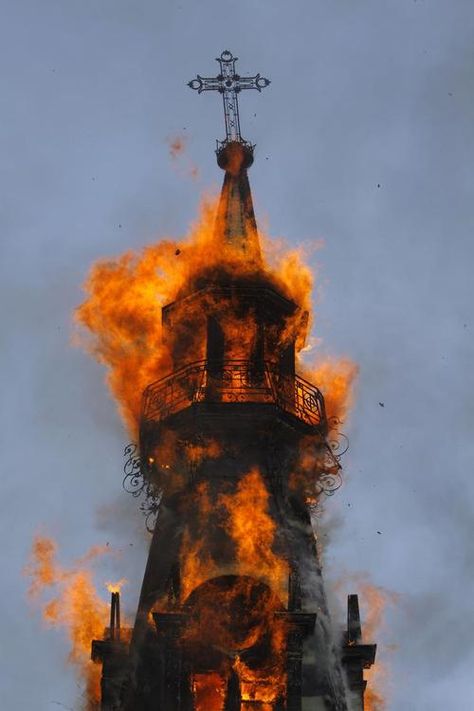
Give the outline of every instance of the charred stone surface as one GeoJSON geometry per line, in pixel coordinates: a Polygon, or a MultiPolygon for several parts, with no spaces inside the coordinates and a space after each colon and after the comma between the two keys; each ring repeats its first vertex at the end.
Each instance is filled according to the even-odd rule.
{"type": "Polygon", "coordinates": [[[112,592],[111,597],[110,626],[105,630],[104,640],[96,640],[92,641],[91,658],[94,662],[102,664],[101,693],[103,711],[119,711],[122,707],[122,699],[123,689],[128,677],[130,669],[129,646],[128,639],[130,630],[121,630],[120,617],[120,597],[118,592],[112,592]]]}
{"type": "Polygon", "coordinates": [[[303,690],[302,685],[303,642],[306,636],[313,631],[316,619],[316,613],[306,613],[298,611],[289,611],[284,613],[280,613],[280,617],[284,618],[287,626],[286,657],[287,686],[286,691],[286,707],[287,711],[301,711],[302,707],[303,690]]]}

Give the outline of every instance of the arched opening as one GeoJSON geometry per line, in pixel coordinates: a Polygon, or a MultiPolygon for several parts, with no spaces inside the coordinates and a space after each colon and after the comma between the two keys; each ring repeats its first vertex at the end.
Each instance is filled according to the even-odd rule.
{"type": "Polygon", "coordinates": [[[227,575],[209,580],[202,584],[191,593],[185,603],[188,622],[182,638],[184,657],[191,673],[191,681],[195,711],[249,711],[253,710],[272,711],[284,695],[286,680],[286,624],[282,616],[277,615],[285,609],[278,597],[267,584],[248,576],[227,575]]]}

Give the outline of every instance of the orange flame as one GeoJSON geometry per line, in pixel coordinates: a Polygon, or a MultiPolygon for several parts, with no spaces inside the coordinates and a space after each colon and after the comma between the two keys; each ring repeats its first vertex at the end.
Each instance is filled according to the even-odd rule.
{"type": "MultiPolygon", "coordinates": [[[[140,415],[142,391],[151,383],[171,372],[177,366],[206,358],[201,311],[219,310],[219,322],[230,358],[246,360],[257,339],[256,319],[250,308],[240,316],[217,295],[205,293],[199,301],[183,298],[203,284],[199,279],[216,273],[272,285],[279,293],[299,305],[299,309],[269,336],[282,347],[295,340],[297,351],[304,347],[309,318],[312,276],[299,251],[274,251],[261,262],[255,255],[251,258],[220,238],[214,228],[216,201],[204,198],[198,220],[183,241],[166,240],[136,253],[129,252],[113,260],[101,261],[94,266],[85,285],[87,298],[76,312],[76,320],[90,334],[85,346],[107,367],[109,385],[118,402],[122,416],[135,437],[140,415]],[[173,302],[174,306],[165,312],[165,329],[162,325],[162,307],[173,302]]],[[[277,550],[275,514],[272,510],[273,503],[261,472],[254,468],[239,480],[218,488],[208,481],[197,485],[181,543],[181,603],[193,596],[203,595],[195,625],[186,632],[188,644],[203,645],[203,635],[212,647],[213,639],[221,638],[220,652],[225,658],[217,676],[206,669],[196,683],[195,694],[202,699],[197,706],[203,711],[220,710],[225,679],[229,678],[230,658],[241,683],[244,706],[256,702],[263,710],[283,692],[286,680],[283,663],[287,631],[282,620],[274,615],[285,604],[288,590],[288,563],[277,550]],[[244,600],[255,580],[271,593],[261,593],[261,609],[250,611],[241,630],[231,624],[222,610],[217,614],[211,601],[218,592],[227,611],[235,609],[236,599],[244,600]],[[237,639],[250,645],[263,638],[269,649],[268,663],[256,671],[239,658],[237,639]],[[219,535],[227,544],[233,556],[223,555],[219,535]],[[204,587],[211,581],[221,580],[213,590],[204,587]],[[218,585],[231,585],[226,593],[218,585]],[[240,576],[234,587],[228,581],[240,576]],[[251,615],[260,614],[258,625],[251,615]]],[[[308,371],[307,377],[324,391],[328,416],[342,419],[350,406],[351,385],[357,371],[352,363],[345,360],[338,363],[327,361],[308,371]]],[[[172,492],[184,476],[179,470],[176,435],[168,433],[148,459],[172,492]]],[[[190,446],[183,456],[196,468],[203,459],[218,459],[221,453],[218,443],[211,442],[190,446]]],[[[170,148],[178,156],[183,145],[170,148]]],[[[156,608],[171,603],[158,599],[156,608]]],[[[50,580],[42,568],[41,579],[50,580]]]]}
{"type": "Polygon", "coordinates": [[[241,479],[238,485],[236,493],[232,495],[222,495],[219,502],[227,509],[228,516],[226,527],[235,543],[237,560],[241,574],[250,576],[268,581],[272,589],[279,593],[281,600],[285,600],[287,591],[288,573],[288,564],[282,557],[275,554],[273,550],[276,528],[276,524],[269,512],[269,494],[259,470],[254,469],[241,479]]]}
{"type": "MultiPolygon", "coordinates": [[[[87,349],[107,367],[109,385],[118,402],[125,421],[134,435],[140,414],[141,394],[148,384],[172,371],[171,344],[163,341],[161,307],[175,300],[185,287],[191,288],[197,277],[216,269],[244,277],[265,277],[288,298],[299,304],[304,313],[309,311],[312,282],[312,275],[298,250],[274,250],[261,265],[249,260],[229,244],[223,244],[214,231],[216,199],[204,198],[198,221],[191,228],[187,238],[179,242],[168,239],[135,253],[130,251],[117,258],[99,261],[92,269],[84,287],[88,297],[76,312],[76,320],[90,337],[81,339],[87,349]]],[[[324,385],[330,411],[340,415],[347,408],[350,386],[354,376],[354,367],[345,361],[339,364],[324,364],[314,372],[324,385]]],[[[202,344],[193,339],[193,314],[189,311],[187,325],[191,325],[189,332],[177,336],[186,341],[188,352],[193,353],[193,360],[203,356],[202,344]]],[[[286,330],[299,337],[298,348],[303,347],[307,322],[300,314],[296,320],[290,316],[286,330]]],[[[185,308],[192,309],[187,303],[185,308]]]]}
{"type": "Polygon", "coordinates": [[[207,672],[209,673],[198,674],[194,675],[193,685],[193,689],[195,704],[197,711],[222,711],[224,703],[226,690],[224,677],[215,672],[207,672]]]}
{"type": "Polygon", "coordinates": [[[384,711],[388,705],[383,695],[373,689],[374,681],[374,675],[376,684],[376,680],[379,675],[380,670],[377,671],[377,677],[370,670],[366,673],[366,676],[369,680],[370,686],[368,686],[364,696],[364,707],[365,711],[384,711]]]}
{"type": "MultiPolygon", "coordinates": [[[[363,643],[374,643],[378,635],[385,626],[385,615],[388,606],[396,603],[399,598],[398,594],[370,583],[364,574],[351,574],[338,581],[335,587],[339,593],[342,588],[347,589],[348,582],[355,585],[358,591],[361,610],[363,643]]],[[[384,662],[378,658],[371,669],[367,669],[364,673],[368,683],[364,697],[365,711],[383,711],[387,706],[387,697],[389,696],[390,682],[389,670],[384,662]]]]}
{"type": "Polygon", "coordinates": [[[195,511],[197,535],[192,535],[188,527],[184,532],[180,555],[181,565],[181,593],[184,601],[190,593],[204,581],[217,575],[218,568],[207,549],[205,532],[209,529],[209,519],[214,509],[209,492],[208,482],[202,482],[197,486],[196,495],[197,512],[195,511]]]}
{"type": "Polygon", "coordinates": [[[194,515],[196,524],[192,531],[187,528],[184,534],[181,551],[182,578],[181,582],[183,599],[187,598],[191,591],[204,581],[219,574],[238,571],[239,575],[245,575],[267,582],[283,602],[287,596],[288,564],[283,557],[274,552],[276,524],[269,510],[269,494],[259,470],[252,470],[241,479],[235,492],[219,495],[216,500],[212,500],[207,482],[203,482],[198,485],[194,504],[196,508],[194,515]],[[219,530],[229,533],[235,545],[235,565],[222,569],[212,556],[208,538],[219,530]]]}
{"type": "Polygon", "coordinates": [[[312,366],[303,366],[302,371],[305,378],[316,384],[323,394],[325,401],[326,413],[329,420],[344,421],[353,404],[353,385],[358,373],[358,366],[349,359],[345,358],[336,360],[326,360],[316,363],[312,366]]]}
{"type": "Polygon", "coordinates": [[[83,566],[108,549],[104,547],[95,546],[82,557],[75,568],[62,568],[56,560],[57,546],[53,539],[43,536],[36,536],[33,542],[30,559],[25,569],[25,574],[31,578],[28,594],[31,599],[36,599],[49,588],[53,591],[53,598],[41,602],[43,620],[50,626],[62,627],[67,630],[70,644],[69,661],[75,668],[86,688],[86,710],[91,711],[100,700],[100,682],[101,668],[90,660],[91,640],[102,637],[108,613],[108,605],[98,596],[92,581],[91,572],[83,566]]]}
{"type": "Polygon", "coordinates": [[[123,578],[116,582],[108,582],[105,584],[108,591],[108,592],[112,593],[116,593],[120,592],[122,587],[128,582],[127,579],[123,578]]]}
{"type": "MultiPolygon", "coordinates": [[[[388,605],[395,604],[400,597],[395,593],[369,583],[366,581],[358,583],[361,594],[361,606],[365,621],[363,627],[363,639],[374,642],[379,631],[385,626],[385,613],[388,605]]],[[[387,698],[390,686],[390,673],[384,661],[376,660],[374,666],[365,673],[368,684],[365,696],[365,711],[383,711],[387,706],[387,698]]]]}
{"type": "Polygon", "coordinates": [[[181,551],[182,575],[182,601],[188,601],[190,593],[194,598],[194,612],[185,634],[187,644],[208,645],[224,652],[223,668],[217,673],[200,674],[195,684],[195,700],[198,711],[221,711],[229,672],[229,658],[240,648],[247,649],[267,638],[266,657],[262,659],[258,669],[253,668],[236,656],[232,665],[240,680],[243,703],[259,703],[261,708],[269,708],[278,696],[285,694],[286,676],[284,665],[287,633],[285,620],[275,617],[275,611],[283,609],[287,594],[288,568],[287,561],[274,550],[276,526],[270,512],[270,497],[261,473],[255,469],[247,473],[230,493],[211,496],[209,482],[200,482],[193,505],[198,509],[194,519],[195,528],[185,530],[181,551]],[[208,536],[222,538],[225,532],[230,537],[235,547],[233,566],[227,561],[223,566],[211,554],[212,546],[208,536]],[[229,576],[236,575],[231,584],[229,576]]]}

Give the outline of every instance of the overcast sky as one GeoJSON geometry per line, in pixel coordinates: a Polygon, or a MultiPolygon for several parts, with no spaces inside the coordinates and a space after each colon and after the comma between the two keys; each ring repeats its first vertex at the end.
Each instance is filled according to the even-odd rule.
{"type": "Polygon", "coordinates": [[[218,66],[214,59],[225,48],[238,55],[241,74],[263,73],[273,81],[265,93],[245,92],[241,100],[242,133],[258,145],[250,176],[258,221],[293,245],[325,244],[310,259],[318,274],[316,333],[324,351],[353,358],[360,366],[356,405],[345,429],[352,445],[345,459],[345,485],[327,504],[331,536],[327,549],[327,575],[331,580],[357,573],[399,595],[377,640],[391,669],[393,689],[388,711],[468,711],[474,701],[473,548],[473,343],[472,282],[473,242],[474,6],[471,0],[175,0],[3,0],[0,34],[0,154],[2,362],[2,452],[1,539],[3,543],[1,709],[47,711],[63,706],[78,709],[79,690],[66,660],[68,645],[62,633],[45,630],[25,601],[26,580],[21,575],[35,531],[44,530],[59,539],[63,563],[68,564],[93,544],[108,542],[123,554],[98,563],[97,582],[112,576],[129,578],[123,593],[125,606],[133,613],[145,563],[146,541],[136,503],[121,491],[122,447],[128,440],[105,386],[103,369],[71,344],[71,312],[81,300],[81,284],[93,261],[148,244],[165,235],[182,236],[194,218],[202,192],[218,188],[222,177],[213,153],[215,138],[224,138],[220,97],[190,91],[185,84],[197,73],[213,75],[218,66]],[[174,163],[169,154],[169,140],[180,133],[188,137],[186,154],[174,163]],[[192,164],[199,167],[199,180],[190,178],[192,164]]]}

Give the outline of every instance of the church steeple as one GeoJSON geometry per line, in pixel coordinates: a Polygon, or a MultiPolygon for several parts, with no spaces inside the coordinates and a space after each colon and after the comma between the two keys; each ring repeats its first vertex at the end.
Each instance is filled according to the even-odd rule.
{"type": "Polygon", "coordinates": [[[227,137],[217,145],[217,160],[225,175],[216,221],[216,255],[192,274],[175,300],[162,308],[163,336],[172,371],[145,388],[139,424],[139,461],[132,458],[124,470],[133,492],[139,481],[159,516],[153,534],[129,650],[118,636],[116,597],[108,638],[93,643],[93,658],[103,662],[102,711],[205,711],[235,711],[242,709],[345,711],[354,708],[363,711],[364,669],[374,662],[375,646],[362,644],[357,599],[350,598],[348,626],[341,657],[336,653],[311,517],[310,505],[324,491],[334,491],[340,466],[326,437],[329,429],[322,392],[295,372],[296,341],[305,335],[307,316],[268,270],[256,268],[261,258],[247,171],[253,160],[253,145],[241,138],[236,94],[243,88],[263,89],[269,82],[259,76],[242,78],[235,74],[235,57],[224,51],[220,59],[221,72],[217,78],[199,77],[189,84],[199,92],[214,89],[223,94],[227,137]]]}
{"type": "Polygon", "coordinates": [[[223,141],[217,141],[216,153],[218,165],[226,172],[220,198],[215,227],[216,235],[224,246],[228,245],[244,253],[245,257],[259,265],[261,261],[260,247],[247,170],[253,162],[254,145],[243,139],[241,135],[238,102],[238,94],[243,89],[255,89],[260,91],[271,83],[259,74],[249,77],[242,77],[235,72],[235,62],[239,59],[226,50],[217,60],[220,65],[220,72],[217,77],[203,77],[199,76],[187,84],[200,93],[204,91],[217,90],[223,97],[226,137],[223,141]]]}
{"type": "Polygon", "coordinates": [[[220,197],[215,226],[215,232],[218,240],[244,253],[248,260],[260,265],[261,261],[260,246],[247,170],[253,161],[252,153],[243,143],[233,142],[226,145],[218,154],[218,164],[226,171],[220,197]]]}

